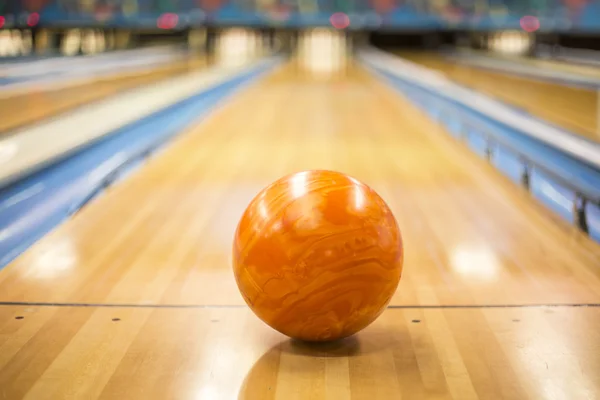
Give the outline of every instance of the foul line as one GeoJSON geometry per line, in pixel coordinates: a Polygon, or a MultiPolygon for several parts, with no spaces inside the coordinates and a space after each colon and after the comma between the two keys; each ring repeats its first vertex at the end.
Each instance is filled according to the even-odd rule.
{"type": "MultiPolygon", "coordinates": [[[[221,305],[217,304],[213,305],[189,304],[145,304],[111,303],[62,303],[40,302],[24,302],[0,301],[0,306],[57,307],[123,308],[140,308],[163,309],[234,309],[247,308],[247,306],[239,304],[235,305],[221,305]]],[[[583,308],[587,307],[592,308],[600,308],[600,303],[546,303],[544,304],[503,304],[443,305],[391,305],[386,308],[391,309],[479,309],[483,308],[487,309],[492,308],[583,308]]]]}

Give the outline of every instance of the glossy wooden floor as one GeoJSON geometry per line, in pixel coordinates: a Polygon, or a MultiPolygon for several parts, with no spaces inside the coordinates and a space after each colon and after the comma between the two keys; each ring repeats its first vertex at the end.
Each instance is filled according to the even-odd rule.
{"type": "Polygon", "coordinates": [[[443,56],[431,53],[418,53],[396,52],[400,56],[446,74],[452,80],[482,92],[526,111],[542,119],[594,141],[600,142],[600,125],[598,125],[598,102],[600,96],[597,91],[529,79],[509,74],[505,74],[457,63],[449,63],[443,56]]]}
{"type": "Polygon", "coordinates": [[[435,125],[410,104],[360,70],[351,68],[346,77],[317,81],[288,66],[240,94],[207,121],[191,129],[138,172],[89,205],[0,272],[0,398],[17,399],[370,399],[591,399],[600,397],[600,247],[564,224],[435,125]],[[378,190],[396,214],[405,238],[406,261],[403,279],[389,309],[373,325],[352,338],[335,344],[313,346],[291,341],[267,327],[248,310],[235,285],[230,265],[233,233],[245,206],[262,187],[286,173],[310,168],[330,168],[350,173],[378,190]]]}
{"type": "Polygon", "coordinates": [[[89,103],[103,99],[122,91],[138,87],[189,72],[190,70],[204,67],[208,64],[206,57],[197,56],[168,64],[149,70],[134,73],[130,72],[112,75],[105,78],[59,90],[32,92],[6,98],[0,100],[0,135],[8,133],[12,130],[47,118],[58,116],[59,114],[89,103]]]}

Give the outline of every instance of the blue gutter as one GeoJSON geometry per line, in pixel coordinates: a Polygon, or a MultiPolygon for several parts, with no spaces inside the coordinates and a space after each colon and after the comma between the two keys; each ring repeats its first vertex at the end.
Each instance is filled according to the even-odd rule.
{"type": "Polygon", "coordinates": [[[509,126],[502,122],[491,118],[449,97],[444,96],[367,62],[364,65],[390,84],[394,88],[402,92],[434,119],[444,124],[452,135],[466,141],[475,152],[487,158],[501,171],[515,181],[521,183],[539,200],[565,219],[579,227],[593,239],[600,243],[600,170],[578,159],[509,126]]]}
{"type": "Polygon", "coordinates": [[[268,72],[276,65],[277,61],[269,61],[240,74],[139,120],[120,128],[77,152],[54,162],[46,168],[21,179],[0,190],[0,270],[46,234],[97,196],[108,186],[125,175],[129,171],[187,127],[208,114],[217,104],[240,88],[268,72]]]}
{"type": "MultiPolygon", "coordinates": [[[[600,204],[600,171],[593,166],[573,157],[558,149],[529,136],[470,108],[450,98],[445,97],[374,66],[370,65],[371,68],[384,77],[396,88],[404,91],[414,89],[427,94],[432,97],[446,102],[446,107],[451,106],[456,111],[456,115],[468,115],[470,119],[485,130],[493,134],[503,144],[511,148],[518,149],[526,153],[531,160],[546,167],[549,172],[567,182],[578,187],[595,202],[600,204]]],[[[436,104],[431,102],[430,106],[435,108],[436,104]]]]}

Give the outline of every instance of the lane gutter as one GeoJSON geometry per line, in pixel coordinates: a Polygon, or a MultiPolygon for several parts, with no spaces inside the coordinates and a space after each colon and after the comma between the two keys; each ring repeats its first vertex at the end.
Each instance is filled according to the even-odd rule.
{"type": "Polygon", "coordinates": [[[280,58],[273,58],[253,66],[249,69],[178,102],[116,130],[90,145],[0,190],[0,269],[4,267],[53,229],[102,193],[104,189],[127,176],[133,168],[141,166],[146,158],[157,151],[187,127],[200,121],[219,105],[239,91],[273,69],[280,62],[280,58]]]}

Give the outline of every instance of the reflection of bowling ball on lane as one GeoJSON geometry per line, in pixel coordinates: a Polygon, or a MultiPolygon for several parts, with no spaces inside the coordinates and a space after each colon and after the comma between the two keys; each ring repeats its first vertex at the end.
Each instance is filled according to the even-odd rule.
{"type": "MultiPolygon", "coordinates": [[[[355,335],[341,340],[315,343],[309,343],[292,339],[286,339],[271,347],[258,358],[247,372],[239,388],[238,400],[264,400],[289,397],[288,393],[293,392],[296,398],[348,398],[342,395],[343,391],[330,393],[325,397],[323,392],[326,380],[332,385],[343,384],[345,377],[350,378],[357,384],[373,385],[377,382],[388,382],[402,375],[403,371],[392,368],[383,371],[379,368],[368,368],[393,359],[394,355],[407,354],[414,356],[413,347],[402,310],[394,310],[395,315],[392,319],[382,323],[376,322],[367,328],[361,336],[355,335]],[[359,374],[352,373],[358,370],[359,374]]],[[[352,397],[361,398],[360,393],[352,393],[352,397]]]]}
{"type": "Polygon", "coordinates": [[[233,250],[234,273],[240,291],[248,305],[257,316],[273,328],[290,337],[307,341],[329,341],[349,336],[368,326],[383,312],[397,288],[401,277],[403,262],[402,238],[396,221],[390,209],[375,191],[355,179],[340,173],[329,171],[305,171],[283,177],[262,190],[250,203],[240,221],[235,236],[233,250]]]}
{"type": "MultiPolygon", "coordinates": [[[[312,343],[308,346],[291,340],[286,340],[271,348],[258,359],[247,373],[239,389],[238,400],[260,400],[273,399],[284,396],[277,394],[281,391],[285,392],[286,388],[298,381],[282,382],[285,387],[280,389],[278,385],[281,376],[301,376],[306,373],[316,380],[322,379],[318,372],[323,370],[324,360],[331,358],[345,358],[362,354],[359,341],[353,337],[338,341],[319,343],[312,343]],[[282,356],[294,358],[292,362],[284,363],[280,362],[282,356]],[[294,371],[290,370],[291,363],[294,371]],[[296,362],[299,358],[302,362],[296,362]]],[[[365,356],[369,357],[368,352],[365,356]]]]}

